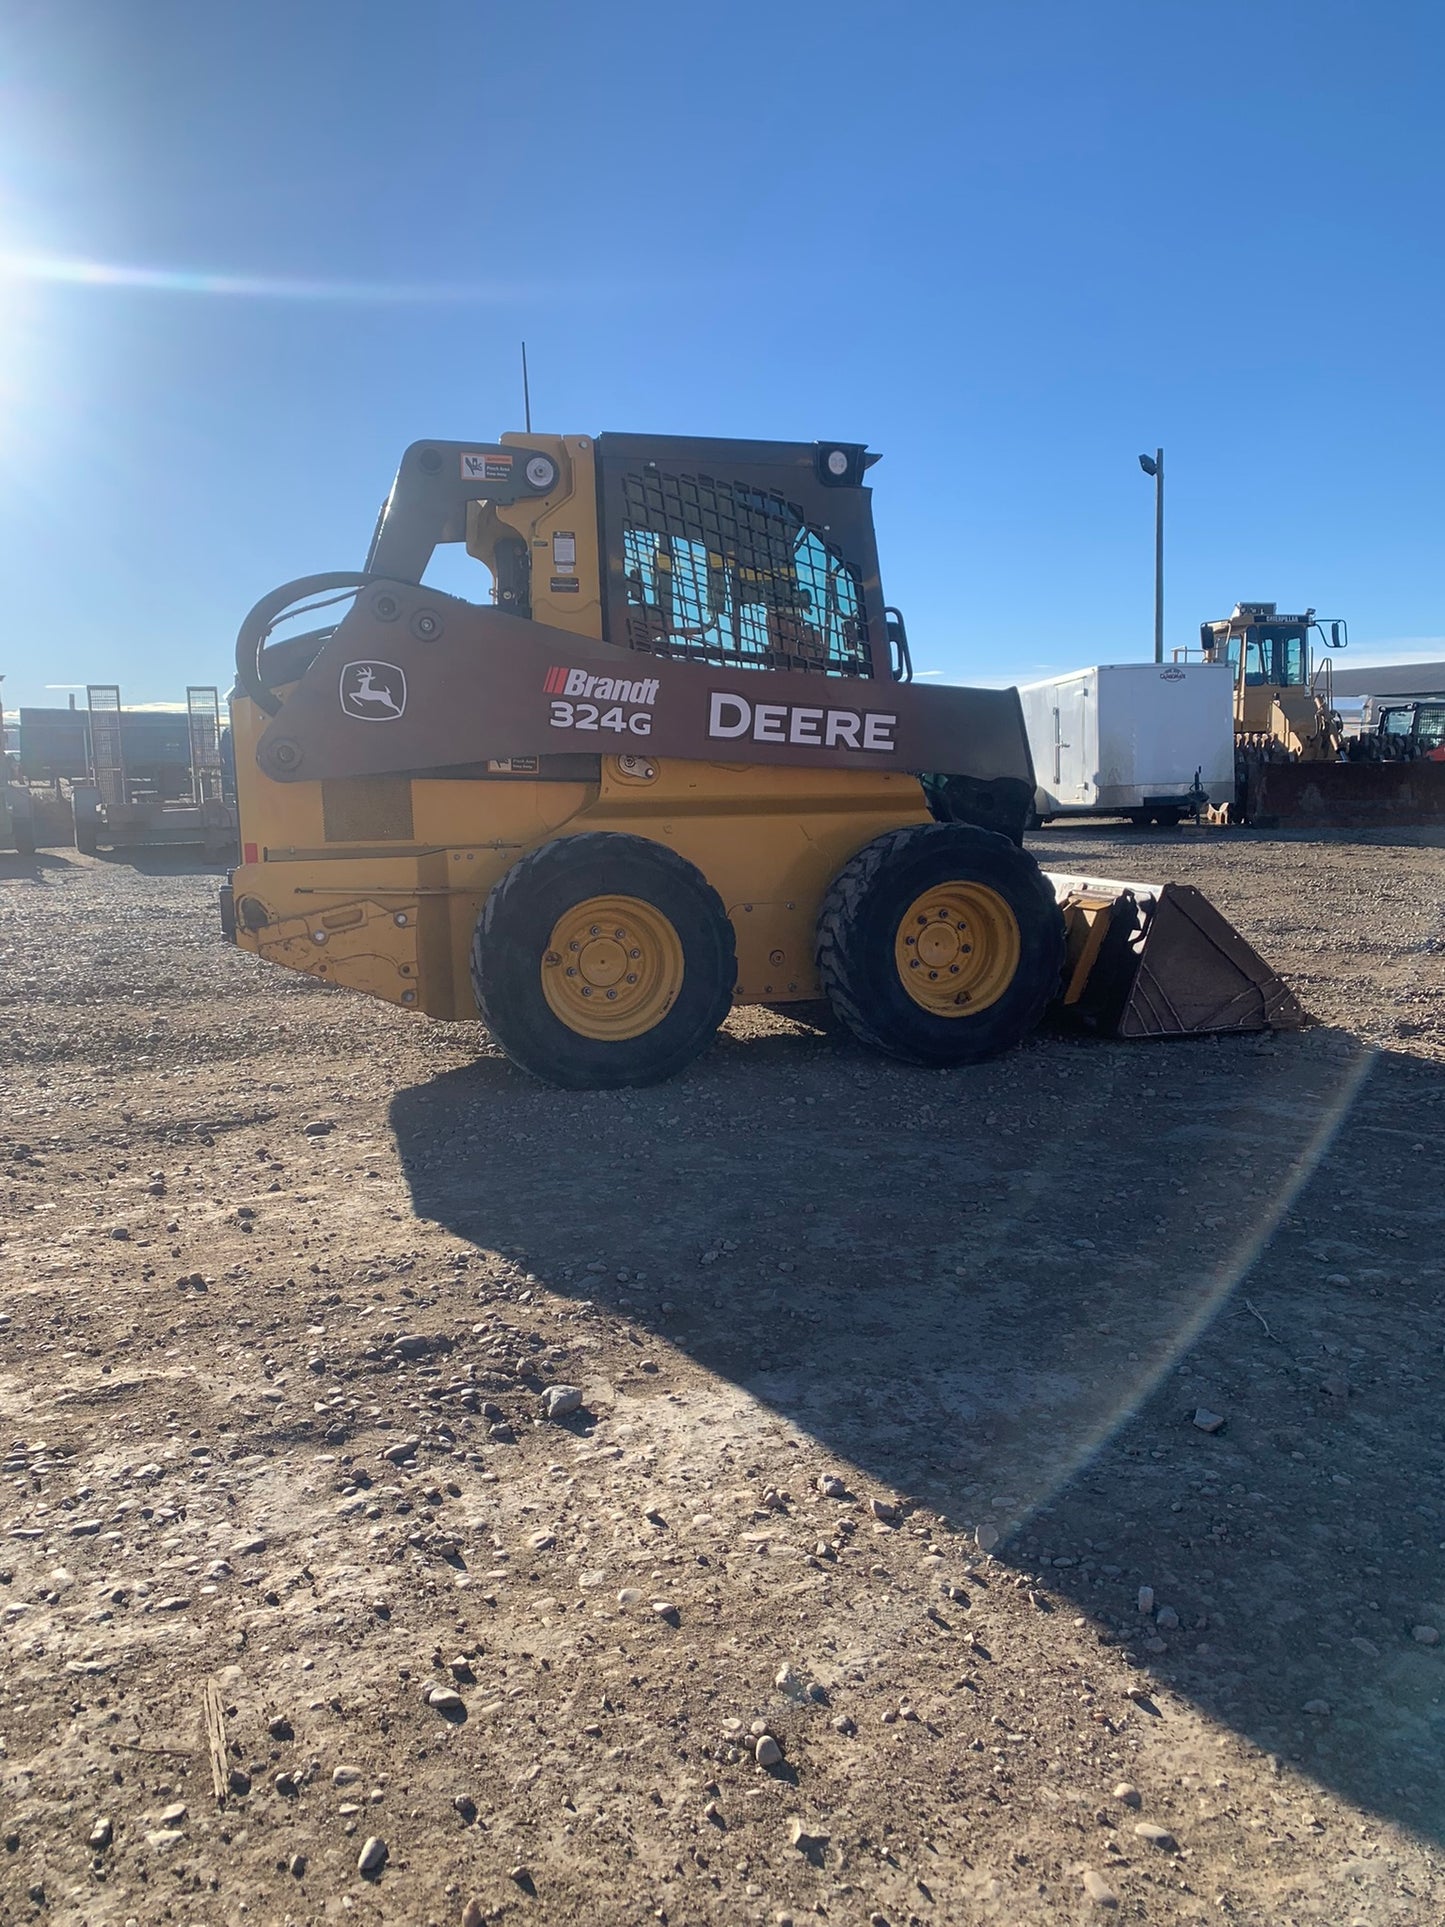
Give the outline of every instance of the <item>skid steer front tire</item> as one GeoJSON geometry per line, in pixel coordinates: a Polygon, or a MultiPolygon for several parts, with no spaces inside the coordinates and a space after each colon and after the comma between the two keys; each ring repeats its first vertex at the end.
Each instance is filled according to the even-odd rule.
{"type": "Polygon", "coordinates": [[[906,1062],[940,1067],[976,1062],[1009,1049],[1035,1028],[1059,987],[1064,957],[1064,923],[1052,890],[1034,860],[1001,835],[953,822],[895,829],[866,846],[836,876],[820,910],[816,958],[820,979],[832,1008],[859,1040],[906,1062]]]}
{"type": "Polygon", "coordinates": [[[561,838],[522,857],[494,887],[478,919],[471,949],[471,980],[481,1019],[509,1058],[552,1086],[575,1089],[645,1085],[671,1077],[709,1045],[730,1008],[736,977],[735,936],[721,900],[697,869],[669,848],[639,836],[602,832],[561,838]]]}

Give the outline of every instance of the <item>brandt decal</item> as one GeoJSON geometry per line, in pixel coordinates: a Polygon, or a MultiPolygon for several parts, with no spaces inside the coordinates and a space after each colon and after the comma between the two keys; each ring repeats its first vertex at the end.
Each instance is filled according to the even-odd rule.
{"type": "Polygon", "coordinates": [[[406,707],[406,681],[404,672],[398,665],[380,661],[359,661],[346,664],[341,671],[339,688],[341,707],[348,716],[358,720],[387,721],[400,719],[406,707]]]}
{"type": "Polygon", "coordinates": [[[553,667],[547,671],[543,686],[546,693],[593,698],[600,701],[622,702],[633,705],[650,705],[656,701],[659,685],[658,678],[631,679],[623,677],[598,676],[579,669],[553,667]]]}

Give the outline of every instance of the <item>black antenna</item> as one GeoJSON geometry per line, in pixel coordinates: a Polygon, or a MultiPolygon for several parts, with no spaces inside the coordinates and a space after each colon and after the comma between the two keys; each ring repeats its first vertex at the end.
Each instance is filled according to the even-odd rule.
{"type": "Polygon", "coordinates": [[[524,397],[525,432],[530,435],[532,427],[530,405],[526,343],[522,340],[521,347],[521,355],[524,397]]]}

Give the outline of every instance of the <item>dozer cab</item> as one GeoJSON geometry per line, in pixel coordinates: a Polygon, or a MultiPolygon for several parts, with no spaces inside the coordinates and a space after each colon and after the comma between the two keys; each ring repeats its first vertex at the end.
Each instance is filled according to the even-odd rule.
{"type": "MultiPolygon", "coordinates": [[[[242,857],[221,898],[226,934],[258,955],[443,1019],[481,1020],[513,1060],[550,1083],[580,1088],[644,1083],[673,1074],[708,1045],[733,1002],[801,1006],[822,996],[861,1040],[913,1064],[963,1065],[1013,1046],[1060,996],[1126,1030],[1132,984],[1161,978],[1141,965],[1159,893],[1045,876],[1020,844],[1035,785],[1016,692],[914,685],[903,618],[883,601],[862,446],[527,433],[491,443],[418,442],[406,452],[361,572],[304,577],[262,598],[240,629],[232,713],[242,857]],[[422,580],[440,542],[459,542],[491,572],[490,607],[443,595],[422,580]],[[322,627],[278,638],[278,625],[346,602],[322,627]]],[[[1287,993],[1251,953],[1192,973],[1189,995],[1162,1019],[1163,1030],[1248,1028],[1289,1017],[1287,993]]]]}

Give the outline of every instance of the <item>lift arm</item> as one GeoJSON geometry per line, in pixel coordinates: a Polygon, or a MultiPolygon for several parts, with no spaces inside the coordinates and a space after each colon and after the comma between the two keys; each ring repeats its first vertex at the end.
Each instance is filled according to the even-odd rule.
{"type": "Polygon", "coordinates": [[[457,768],[491,760],[564,753],[626,753],[712,762],[897,771],[961,768],[979,780],[1012,779],[1032,786],[1032,766],[1016,691],[923,686],[786,671],[756,671],[654,657],[400,581],[368,576],[312,577],[272,593],[247,618],[238,651],[267,695],[272,721],[260,739],[256,759],[266,775],[280,782],[457,768]],[[344,581],[357,591],[351,609],[323,639],[305,638],[307,660],[283,665],[290,686],[282,702],[275,691],[284,671],[270,660],[299,644],[257,651],[257,640],[289,598],[344,581]]]}

